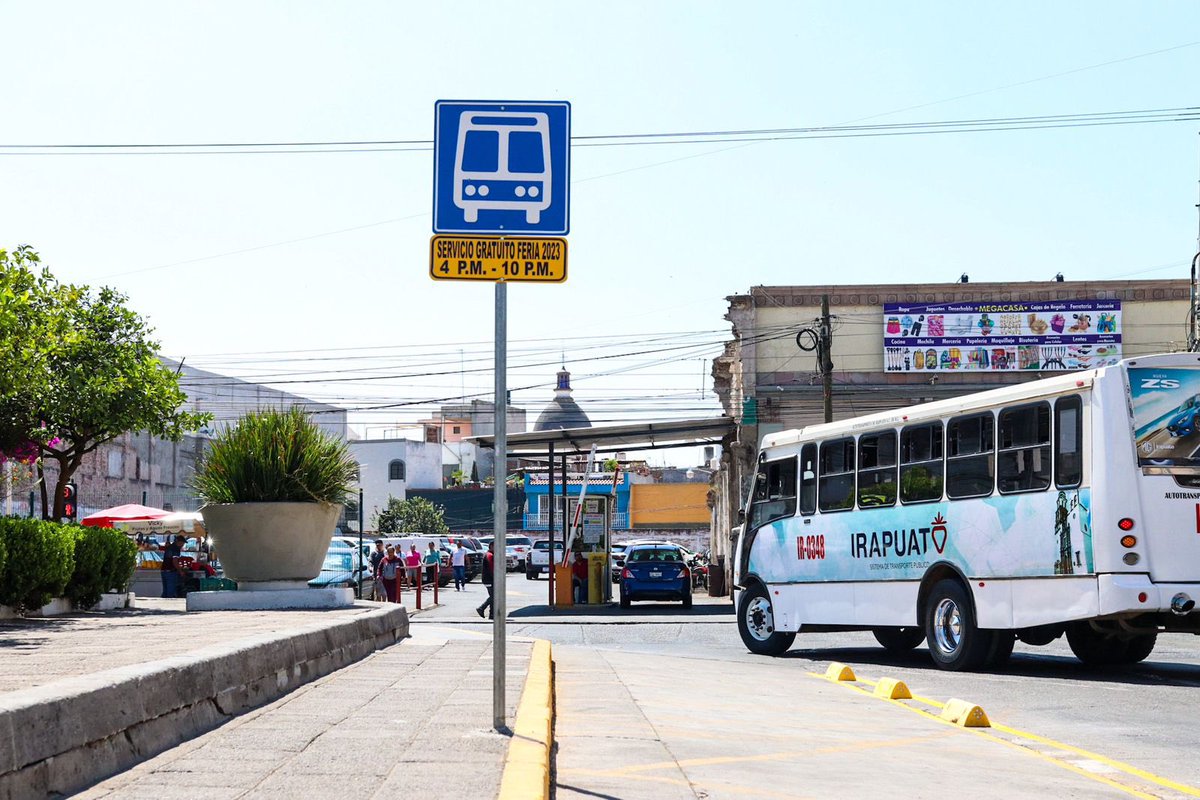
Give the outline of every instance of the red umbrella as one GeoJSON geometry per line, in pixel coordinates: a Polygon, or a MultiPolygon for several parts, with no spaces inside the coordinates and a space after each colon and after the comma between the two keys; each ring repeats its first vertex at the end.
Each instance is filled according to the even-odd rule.
{"type": "Polygon", "coordinates": [[[168,516],[172,513],[162,509],[149,507],[138,504],[127,504],[95,512],[79,521],[83,526],[112,528],[114,522],[139,520],[156,519],[168,516]]]}

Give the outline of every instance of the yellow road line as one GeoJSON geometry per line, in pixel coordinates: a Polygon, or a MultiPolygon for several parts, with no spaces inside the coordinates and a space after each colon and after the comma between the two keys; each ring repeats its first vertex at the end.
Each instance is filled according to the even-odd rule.
{"type": "MultiPolygon", "coordinates": [[[[1026,740],[1076,754],[1105,765],[1136,778],[1194,797],[1200,797],[1200,789],[1183,784],[1093,752],[1045,737],[999,724],[993,723],[990,729],[1026,740]]],[[[1053,756],[989,733],[987,729],[970,728],[962,730],[1000,743],[1045,760],[1071,772],[1118,789],[1135,797],[1155,800],[1156,796],[1147,794],[1129,786],[1091,772],[1053,756]]],[[[954,724],[924,710],[909,705],[903,701],[877,697],[872,693],[850,683],[831,681],[822,673],[808,672],[810,676],[854,691],[877,700],[882,700],[945,725],[954,724]]],[[[913,701],[941,709],[945,704],[932,699],[914,695],[913,701]]],[[[877,682],[864,679],[858,681],[873,687],[877,682]]]]}
{"type": "Polygon", "coordinates": [[[550,755],[553,743],[553,667],[550,642],[536,639],[533,646],[526,681],[513,725],[513,732],[501,781],[498,800],[533,800],[550,797],[550,755]]]}

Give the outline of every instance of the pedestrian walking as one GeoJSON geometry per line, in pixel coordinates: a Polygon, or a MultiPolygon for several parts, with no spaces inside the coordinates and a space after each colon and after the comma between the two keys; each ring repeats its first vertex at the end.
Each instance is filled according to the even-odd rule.
{"type": "Polygon", "coordinates": [[[380,538],[375,541],[375,549],[371,553],[369,558],[374,579],[374,583],[372,599],[378,601],[383,601],[387,599],[386,591],[381,581],[380,568],[380,563],[387,555],[384,548],[384,543],[380,538]]]}
{"type": "Polygon", "coordinates": [[[495,548],[495,541],[493,541],[488,550],[484,556],[481,575],[481,580],[487,591],[488,596],[484,603],[476,609],[479,616],[483,617],[486,609],[489,620],[493,618],[492,610],[493,600],[493,565],[494,561],[493,552],[495,548]]]}
{"type": "Polygon", "coordinates": [[[431,541],[428,545],[423,561],[426,568],[426,582],[431,585],[437,581],[440,562],[440,555],[437,547],[435,543],[431,541]]]}
{"type": "Polygon", "coordinates": [[[420,569],[421,557],[418,551],[415,543],[411,543],[409,552],[405,555],[405,559],[407,567],[407,573],[409,581],[412,587],[416,588],[418,580],[418,573],[420,569]]]}
{"type": "Polygon", "coordinates": [[[384,556],[379,563],[376,582],[377,586],[382,584],[387,602],[397,602],[400,576],[405,562],[396,554],[394,546],[388,545],[384,556]]]}
{"type": "Polygon", "coordinates": [[[176,536],[173,542],[168,534],[166,546],[163,551],[163,559],[161,567],[162,595],[165,599],[178,597],[179,589],[179,576],[176,559],[181,556],[183,545],[186,540],[182,535],[176,536]]]}
{"type": "Polygon", "coordinates": [[[466,552],[460,540],[456,545],[456,549],[452,552],[451,561],[455,586],[455,591],[462,591],[465,587],[466,579],[465,575],[466,569],[466,552]]]}

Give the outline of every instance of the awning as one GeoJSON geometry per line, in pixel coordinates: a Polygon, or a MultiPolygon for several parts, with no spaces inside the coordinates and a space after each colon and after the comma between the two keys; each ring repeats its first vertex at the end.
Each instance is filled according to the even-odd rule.
{"type": "Polygon", "coordinates": [[[81,525],[92,527],[113,527],[113,522],[135,520],[158,519],[168,516],[172,513],[162,509],[149,507],[138,504],[127,504],[102,510],[89,515],[80,520],[81,525]]]}
{"type": "MultiPolygon", "coordinates": [[[[612,452],[690,447],[721,443],[722,439],[735,429],[735,421],[728,416],[713,418],[669,421],[515,433],[507,436],[507,456],[512,457],[541,456],[547,453],[549,447],[552,443],[557,454],[574,452],[585,453],[596,443],[598,452],[607,453],[612,452]]],[[[469,437],[464,440],[489,448],[495,448],[494,435],[469,437]]]]}

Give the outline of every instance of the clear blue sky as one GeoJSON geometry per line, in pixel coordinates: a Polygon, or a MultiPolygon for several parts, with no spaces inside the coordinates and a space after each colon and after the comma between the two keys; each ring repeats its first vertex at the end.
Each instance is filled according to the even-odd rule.
{"type": "MultiPolygon", "coordinates": [[[[0,144],[429,139],[437,98],[570,100],[575,135],[834,125],[854,121],[903,122],[1200,106],[1200,6],[1193,2],[946,3],[450,2],[293,2],[0,3],[5,45],[0,144]]],[[[513,285],[510,290],[511,386],[550,384],[561,347],[575,375],[576,395],[601,420],[627,419],[635,408],[662,415],[702,415],[716,408],[702,378],[724,332],[725,296],[759,284],[953,280],[966,270],[973,280],[1184,276],[1196,243],[1200,136],[1194,123],[934,136],[574,149],[570,280],[562,286],[513,285]],[[654,349],[634,341],[659,332],[694,332],[658,343],[696,348],[587,362],[582,357],[654,349]],[[612,335],[627,335],[608,348],[582,349],[612,335]]],[[[349,406],[490,391],[491,286],[431,282],[427,276],[432,153],[412,152],[282,155],[0,155],[0,247],[31,243],[63,280],[118,286],[155,325],[164,353],[216,371],[308,381],[338,375],[447,372],[443,375],[349,384],[301,383],[281,387],[349,406]],[[286,350],[293,361],[243,354],[286,350]],[[358,230],[264,247],[350,228],[358,230]]],[[[514,401],[535,411],[551,394],[546,387],[516,392],[514,401]]],[[[427,406],[373,416],[376,423],[417,419],[427,406]]]]}

